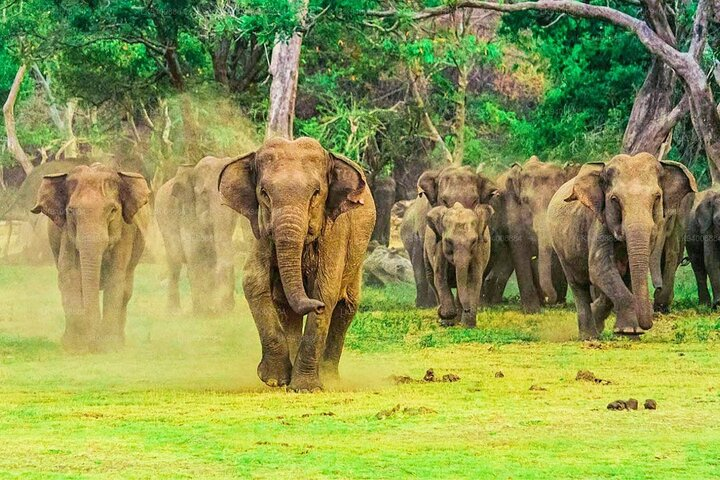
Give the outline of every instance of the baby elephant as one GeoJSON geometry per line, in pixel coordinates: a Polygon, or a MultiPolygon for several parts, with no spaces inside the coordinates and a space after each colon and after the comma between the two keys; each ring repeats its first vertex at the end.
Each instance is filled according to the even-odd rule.
{"type": "Polygon", "coordinates": [[[438,312],[444,326],[456,325],[458,318],[458,309],[462,312],[460,316],[462,324],[468,327],[475,327],[477,310],[482,286],[484,272],[490,256],[490,233],[488,227],[489,220],[494,211],[491,206],[482,204],[472,209],[465,208],[458,202],[452,208],[439,206],[429,210],[424,245],[428,283],[433,286],[440,305],[438,312]],[[457,290],[457,301],[451,290],[454,286],[457,290]]]}

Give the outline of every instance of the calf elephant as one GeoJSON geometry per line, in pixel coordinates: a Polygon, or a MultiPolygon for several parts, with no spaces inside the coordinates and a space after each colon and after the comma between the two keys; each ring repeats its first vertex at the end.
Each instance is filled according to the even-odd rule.
{"type": "Polygon", "coordinates": [[[294,391],[321,390],[320,365],[324,375],[336,375],[346,332],[356,312],[360,294],[363,260],[375,224],[375,206],[362,169],[348,159],[328,152],[314,139],[302,138],[292,141],[277,138],[269,140],[257,151],[235,159],[224,168],[219,179],[219,189],[227,204],[250,220],[255,239],[244,270],[243,288],[261,339],[262,359],[258,367],[258,376],[269,386],[288,385],[294,391]],[[306,314],[307,320],[303,332],[303,318],[306,314]]]}
{"type": "Polygon", "coordinates": [[[699,303],[717,308],[720,304],[720,191],[714,189],[701,192],[697,195],[688,220],[686,245],[688,254],[697,283],[699,303]],[[709,277],[712,289],[712,298],[708,289],[708,277],[709,277]]]}
{"type": "Polygon", "coordinates": [[[658,231],[666,212],[676,210],[686,195],[697,190],[695,179],[682,164],[667,161],[659,162],[655,157],[645,152],[634,156],[618,155],[606,163],[592,163],[584,165],[576,177],[563,185],[552,198],[548,210],[548,220],[553,244],[575,298],[580,339],[598,338],[604,327],[604,322],[613,307],[617,316],[614,331],[621,334],[639,334],[653,326],[653,309],[649,299],[647,278],[650,266],[650,254],[656,244],[658,231]]]}
{"type": "Polygon", "coordinates": [[[438,206],[452,207],[455,203],[459,203],[466,208],[472,209],[481,204],[489,204],[498,190],[494,183],[481,174],[475,172],[469,167],[450,166],[437,170],[429,170],[422,174],[418,181],[418,188],[421,194],[406,211],[401,228],[401,236],[404,246],[410,257],[413,267],[416,284],[416,307],[431,307],[437,305],[437,301],[427,280],[424,255],[425,234],[427,225],[427,215],[431,208],[438,206]]]}
{"type": "Polygon", "coordinates": [[[515,164],[496,180],[501,192],[494,204],[499,214],[493,217],[493,254],[483,297],[487,303],[496,303],[500,301],[510,275],[515,271],[523,307],[526,312],[536,312],[542,303],[549,304],[564,302],[567,289],[567,283],[551,244],[547,223],[547,208],[551,198],[561,185],[576,175],[579,168],[572,164],[563,166],[543,162],[533,155],[524,165],[515,164]]]}
{"type": "Polygon", "coordinates": [[[443,324],[448,326],[457,324],[458,316],[464,326],[475,327],[477,310],[485,269],[487,265],[491,248],[488,224],[493,211],[490,205],[479,205],[472,209],[465,208],[458,202],[452,207],[438,206],[430,210],[427,217],[427,229],[424,246],[428,281],[433,288],[440,303],[438,313],[443,324]],[[457,299],[453,298],[452,287],[457,288],[457,299]]]}
{"type": "Polygon", "coordinates": [[[44,214],[53,221],[48,233],[58,272],[58,281],[66,318],[66,326],[62,342],[67,349],[98,351],[121,346],[124,342],[127,305],[132,294],[134,271],[144,248],[143,232],[147,226],[149,209],[140,209],[148,202],[150,191],[144,178],[140,174],[121,172],[99,164],[74,167],[70,172],[44,176],[37,195],[37,205],[30,211],[44,214]],[[99,298],[100,290],[104,290],[102,313],[99,298]]]}
{"type": "Polygon", "coordinates": [[[194,165],[181,165],[175,176],[158,189],[155,204],[155,214],[165,245],[169,276],[168,287],[168,308],[172,311],[180,310],[180,304],[178,284],[182,265],[186,264],[190,284],[193,309],[196,313],[226,312],[233,310],[235,286],[234,253],[231,240],[237,224],[237,214],[223,204],[217,188],[217,180],[223,168],[230,160],[206,156],[194,165]]]}

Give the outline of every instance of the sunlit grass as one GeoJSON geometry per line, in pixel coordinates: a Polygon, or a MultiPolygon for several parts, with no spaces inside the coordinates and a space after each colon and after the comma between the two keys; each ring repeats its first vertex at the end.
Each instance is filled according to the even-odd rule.
{"type": "Polygon", "coordinates": [[[717,381],[720,376],[720,323],[713,312],[693,309],[693,290],[682,268],[678,302],[684,310],[659,318],[654,329],[638,341],[616,340],[591,343],[576,342],[577,328],[572,307],[549,309],[538,315],[522,315],[513,303],[479,313],[477,330],[438,327],[434,310],[414,310],[412,286],[366,289],[363,305],[349,333],[340,382],[319,395],[297,395],[267,388],[254,375],[260,352],[254,325],[241,298],[234,314],[212,318],[166,315],[161,267],[140,265],[128,323],[128,345],[122,353],[88,356],[67,356],[58,346],[63,320],[53,267],[0,267],[0,476],[75,478],[515,478],[714,478],[720,474],[720,429],[716,428],[720,405],[717,381]],[[604,408],[611,400],[655,398],[658,411],[611,412],[604,408]],[[460,382],[392,384],[389,375],[407,375],[419,380],[430,367],[440,376],[451,371],[461,377],[460,382]],[[588,369],[611,382],[610,386],[574,380],[579,369],[588,369]],[[392,410],[398,404],[400,411],[380,420],[377,412],[392,410]]]}

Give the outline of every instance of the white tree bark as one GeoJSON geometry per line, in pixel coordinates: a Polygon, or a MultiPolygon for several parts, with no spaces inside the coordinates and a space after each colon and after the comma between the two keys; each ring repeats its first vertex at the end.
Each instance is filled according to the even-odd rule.
{"type": "MultiPolygon", "coordinates": [[[[299,65],[303,35],[298,32],[286,42],[277,42],[273,48],[269,71],[272,78],[270,90],[270,101],[266,134],[266,138],[277,136],[292,140],[299,65]]],[[[307,11],[308,0],[295,0],[300,2],[299,17],[302,24],[307,11]]]]}
{"type": "Polygon", "coordinates": [[[7,99],[3,107],[3,111],[7,142],[8,149],[15,159],[23,169],[26,175],[29,175],[33,168],[32,163],[18,141],[15,122],[14,111],[15,103],[28,66],[24,64],[19,67],[13,82],[7,99]]]}

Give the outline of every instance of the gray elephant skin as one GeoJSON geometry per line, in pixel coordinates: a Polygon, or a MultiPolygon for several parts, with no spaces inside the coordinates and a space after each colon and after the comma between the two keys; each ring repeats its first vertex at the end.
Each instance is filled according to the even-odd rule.
{"type": "Polygon", "coordinates": [[[488,205],[479,205],[472,209],[465,208],[458,202],[450,208],[443,206],[435,207],[429,211],[427,218],[427,230],[425,234],[424,245],[428,282],[432,287],[440,303],[438,314],[443,325],[448,326],[456,325],[459,321],[464,326],[472,328],[476,327],[476,316],[484,274],[489,259],[491,247],[489,221],[494,209],[488,205]],[[452,288],[456,288],[457,296],[453,295],[452,288]]]}
{"type": "Polygon", "coordinates": [[[325,378],[336,376],[347,330],[357,310],[362,280],[362,265],[375,222],[375,205],[362,170],[348,159],[328,152],[315,139],[303,138],[292,141],[276,138],[269,140],[257,151],[236,159],[225,167],[220,175],[219,189],[227,204],[250,220],[255,239],[244,268],[243,289],[259,333],[262,349],[262,358],[257,370],[262,381],[271,386],[287,385],[294,391],[314,391],[322,389],[325,378]],[[306,314],[307,318],[303,330],[303,318],[306,314]]]}
{"type": "Polygon", "coordinates": [[[404,246],[410,257],[413,267],[416,286],[416,306],[423,308],[432,307],[438,304],[434,293],[427,280],[426,265],[424,254],[425,236],[427,225],[427,215],[431,208],[438,206],[453,207],[455,203],[459,203],[466,208],[473,209],[479,205],[490,203],[498,190],[495,184],[483,175],[466,166],[448,166],[443,168],[424,172],[418,180],[418,188],[420,195],[406,210],[401,227],[401,238],[404,246]]]}
{"type": "Polygon", "coordinates": [[[32,209],[32,213],[42,213],[50,218],[49,239],[58,270],[58,280],[66,321],[63,343],[66,348],[73,351],[100,351],[119,348],[124,342],[127,305],[132,294],[134,270],[142,254],[144,243],[143,231],[147,228],[149,209],[143,207],[148,202],[150,191],[144,178],[140,174],[121,172],[99,164],[74,167],[70,172],[44,176],[38,191],[36,206],[32,209]],[[102,289],[103,293],[101,312],[99,295],[102,289]]]}
{"type": "Polygon", "coordinates": [[[688,221],[686,246],[688,254],[697,283],[699,303],[703,305],[712,306],[715,310],[720,304],[720,190],[710,189],[697,194],[688,221]],[[708,277],[712,288],[712,297],[708,288],[708,277]]]}
{"type": "Polygon", "coordinates": [[[697,190],[695,179],[682,164],[667,161],[659,162],[652,154],[642,153],[634,156],[618,155],[606,163],[592,163],[583,165],[577,176],[563,185],[552,198],[548,210],[548,217],[552,241],[575,299],[580,339],[596,338],[603,332],[605,320],[613,308],[617,316],[614,331],[621,334],[637,335],[653,326],[653,309],[649,299],[647,278],[650,270],[650,257],[658,238],[658,231],[666,214],[678,208],[686,195],[697,190]]]}
{"type": "Polygon", "coordinates": [[[232,241],[237,222],[237,214],[223,203],[217,185],[220,173],[231,159],[205,157],[195,165],[181,165],[175,176],[158,189],[155,204],[155,215],[165,246],[168,271],[168,310],[180,311],[179,282],[182,266],[186,265],[190,285],[193,311],[199,314],[224,313],[233,310],[235,302],[235,271],[232,241]]]}

